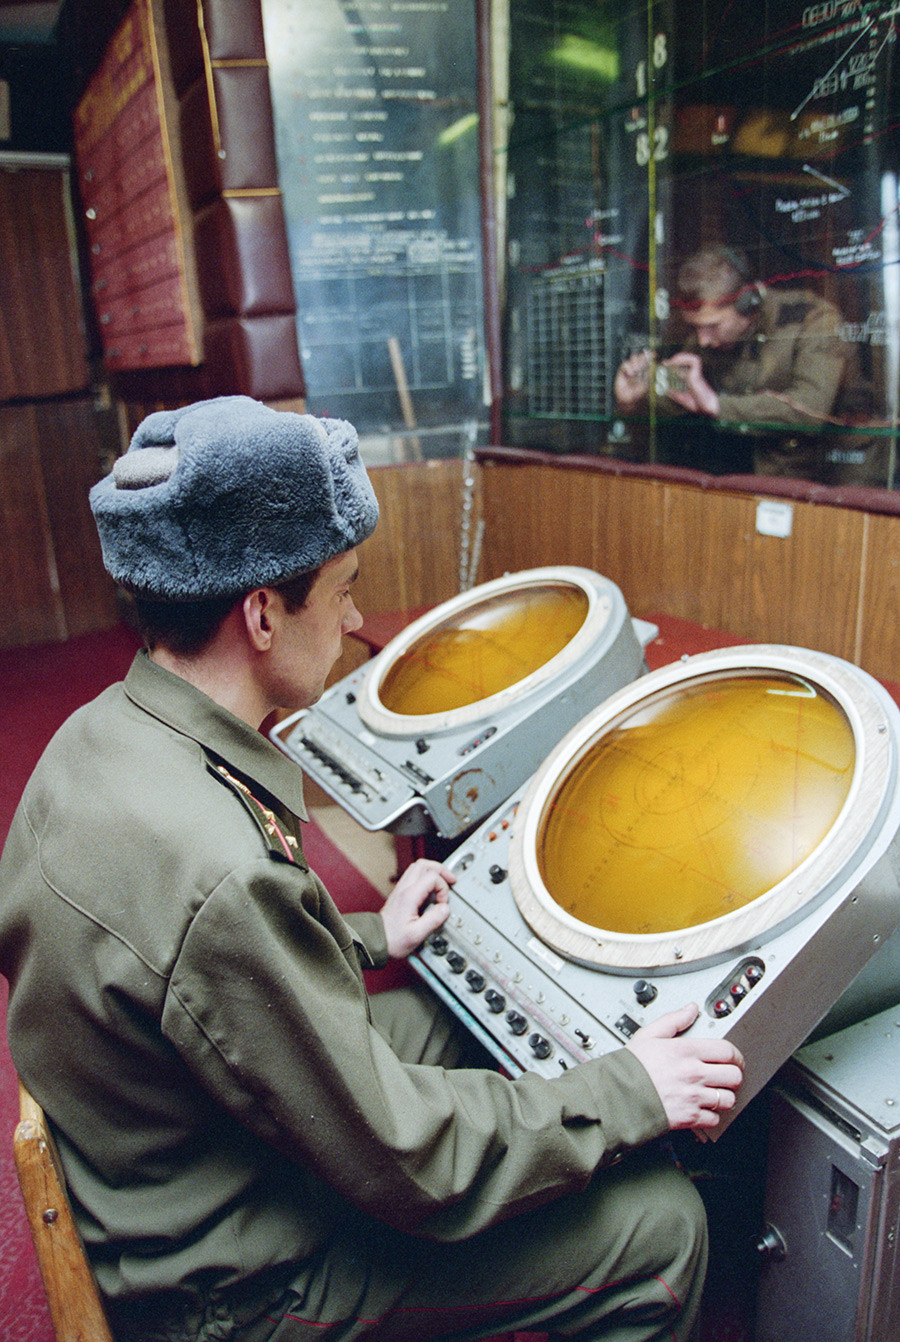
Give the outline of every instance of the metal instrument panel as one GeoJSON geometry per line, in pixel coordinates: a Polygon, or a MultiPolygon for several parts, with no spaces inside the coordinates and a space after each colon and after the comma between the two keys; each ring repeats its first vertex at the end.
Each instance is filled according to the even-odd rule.
{"type": "Polygon", "coordinates": [[[391,642],[375,660],[330,687],[315,706],[290,716],[274,728],[270,737],[366,829],[406,834],[436,833],[451,839],[469,831],[527,779],[547,753],[587,711],[645,672],[644,647],[657,632],[655,626],[630,618],[620,590],[607,579],[586,570],[556,568],[508,576],[435,609],[391,642]],[[388,732],[371,726],[364,709],[379,669],[404,650],[421,627],[436,626],[447,613],[496,588],[514,588],[516,580],[535,581],[534,574],[580,583],[590,594],[596,636],[561,661],[557,672],[484,700],[483,709],[417,721],[405,732],[401,723],[388,732]]]}

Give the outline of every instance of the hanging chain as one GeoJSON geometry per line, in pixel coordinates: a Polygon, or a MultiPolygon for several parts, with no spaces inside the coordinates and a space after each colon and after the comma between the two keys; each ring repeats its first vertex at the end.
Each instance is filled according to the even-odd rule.
{"type": "Polygon", "coordinates": [[[466,443],[462,458],[463,485],[461,504],[460,537],[459,593],[470,591],[477,579],[484,528],[483,518],[478,519],[473,532],[473,518],[476,478],[475,444],[477,440],[478,428],[477,421],[473,419],[466,425],[466,443]]]}

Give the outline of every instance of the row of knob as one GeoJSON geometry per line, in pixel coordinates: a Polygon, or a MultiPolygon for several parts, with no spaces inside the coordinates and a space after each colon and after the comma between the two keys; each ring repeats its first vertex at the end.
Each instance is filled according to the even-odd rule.
{"type": "Polygon", "coordinates": [[[712,1009],[715,1017],[722,1018],[730,1014],[743,1000],[747,995],[761,980],[765,972],[762,964],[754,961],[748,961],[727,988],[727,992],[714,1000],[712,1009]]]}
{"type": "MultiPolygon", "coordinates": [[[[429,940],[428,945],[436,956],[446,956],[446,963],[451,973],[461,975],[465,972],[465,982],[470,991],[477,994],[483,992],[485,1004],[490,1012],[498,1015],[506,1011],[505,1020],[512,1034],[524,1035],[528,1028],[527,1018],[515,1008],[507,1009],[507,1001],[504,995],[493,987],[488,988],[485,976],[476,968],[467,968],[467,961],[460,952],[449,949],[448,939],[440,933],[436,933],[429,940]]],[[[544,1035],[534,1032],[528,1037],[528,1044],[535,1056],[540,1059],[550,1058],[554,1047],[544,1035]]]]}
{"type": "Polygon", "coordinates": [[[323,749],[313,740],[308,736],[302,736],[301,741],[302,746],[327,769],[336,775],[338,779],[349,787],[352,792],[357,793],[364,790],[362,785],[356,776],[350,772],[333,756],[323,749]]]}

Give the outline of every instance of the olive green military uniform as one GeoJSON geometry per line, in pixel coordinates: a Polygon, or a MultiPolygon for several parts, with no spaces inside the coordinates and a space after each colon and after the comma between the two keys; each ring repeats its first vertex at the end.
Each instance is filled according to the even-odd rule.
{"type": "Polygon", "coordinates": [[[360,967],[385,960],[384,927],[376,914],[344,919],[302,857],[298,820],[305,818],[300,773],[267,739],[140,653],[127,678],[71,717],[51,743],[27,787],[0,863],[0,970],[10,979],[9,1034],[15,1065],[52,1120],[86,1243],[121,1339],[258,1339],[475,1337],[530,1323],[573,1338],[686,1338],[696,1308],[705,1263],[705,1222],[692,1185],[648,1143],[667,1126],[658,1097],[639,1061],[622,1049],[547,1081],[534,1075],[510,1081],[489,1068],[469,1066],[466,1037],[423,989],[367,997],[360,967]]]}
{"type": "Polygon", "coordinates": [[[840,338],[841,315],[836,307],[809,290],[763,290],[748,333],[735,348],[721,351],[702,350],[693,337],[686,347],[702,356],[706,376],[719,397],[718,426],[753,437],[755,472],[762,474],[792,476],[833,484],[885,485],[888,440],[871,434],[835,431],[830,421],[858,412],[852,398],[862,393],[852,346],[840,338]]]}

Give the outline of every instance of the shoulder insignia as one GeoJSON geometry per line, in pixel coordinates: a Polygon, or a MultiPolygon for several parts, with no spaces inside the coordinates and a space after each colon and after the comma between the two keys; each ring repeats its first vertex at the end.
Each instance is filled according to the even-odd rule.
{"type": "Polygon", "coordinates": [[[780,327],[788,325],[799,324],[807,317],[813,305],[805,300],[792,303],[786,303],[779,308],[775,324],[780,327]]]}
{"type": "Polygon", "coordinates": [[[224,782],[237,797],[253,819],[264,838],[271,854],[306,869],[306,863],[295,836],[285,832],[272,810],[263,804],[243,781],[235,777],[225,766],[210,761],[211,771],[224,782]]]}

